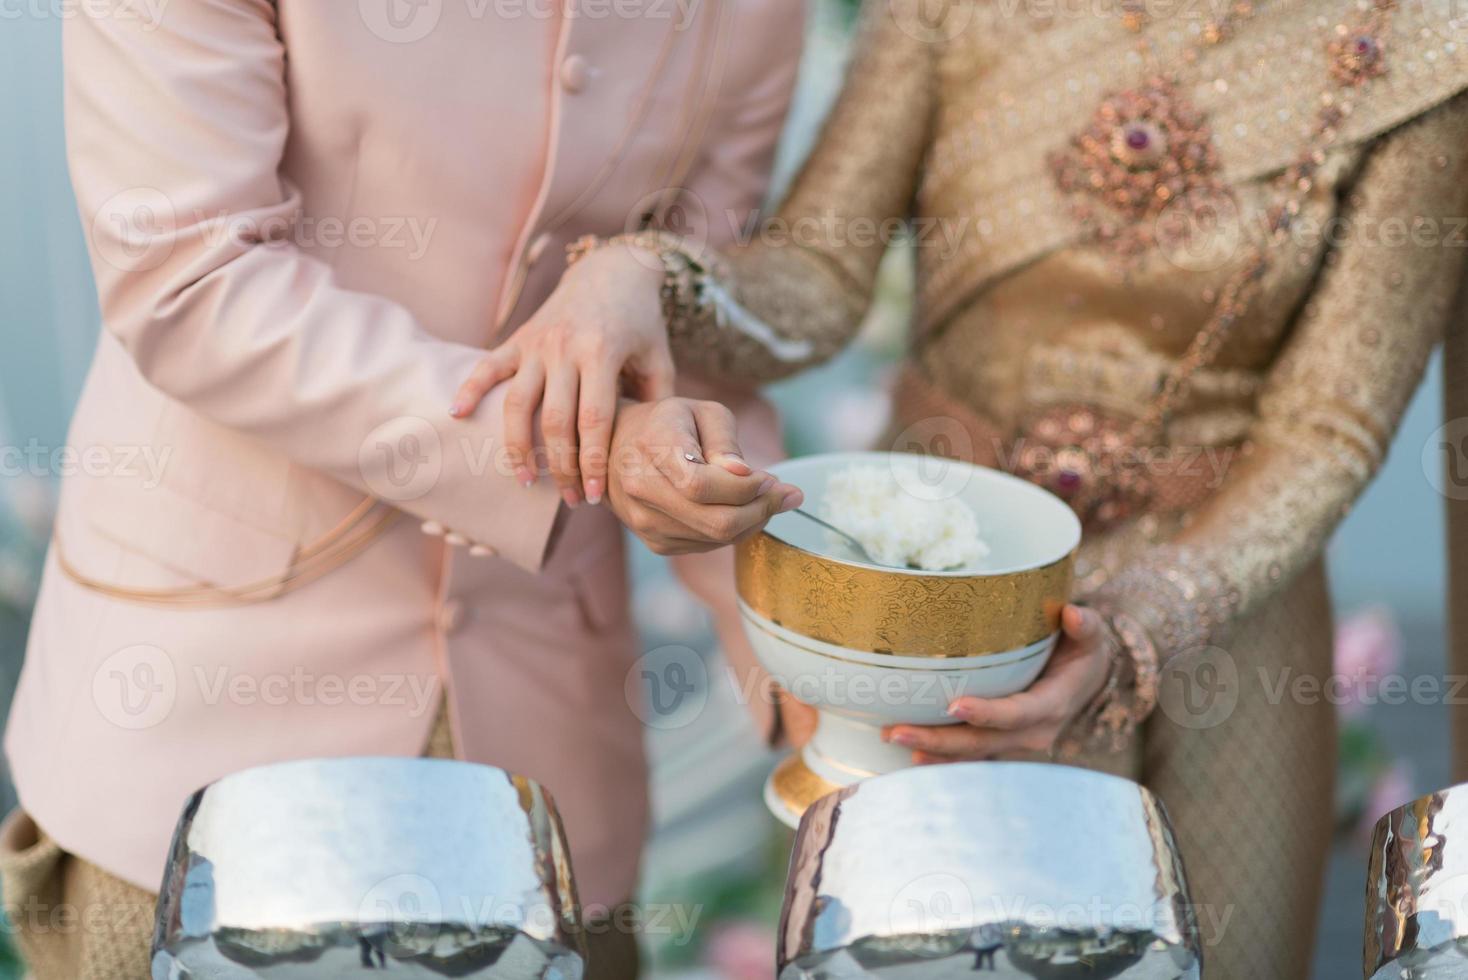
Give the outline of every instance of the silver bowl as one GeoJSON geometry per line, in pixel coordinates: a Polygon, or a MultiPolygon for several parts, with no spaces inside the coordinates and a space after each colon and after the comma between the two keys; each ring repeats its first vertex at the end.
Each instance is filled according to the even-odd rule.
{"type": "Polygon", "coordinates": [[[1426,795],[1385,815],[1375,825],[1368,867],[1363,974],[1371,980],[1454,980],[1468,977],[1468,784],[1426,795]]]}
{"type": "Polygon", "coordinates": [[[777,944],[779,980],[844,980],[848,978],[1139,978],[1169,980],[1201,976],[1201,945],[1181,863],[1164,809],[1148,790],[1128,780],[1076,768],[1036,763],[981,762],[917,768],[869,779],[821,798],[806,811],[796,835],[777,944]]]}
{"type": "Polygon", "coordinates": [[[192,795],[179,818],[161,891],[153,947],[153,978],[357,978],[367,969],[388,969],[397,977],[580,980],[585,957],[565,836],[551,798],[533,781],[485,766],[442,760],[395,758],[355,758],[290,762],[233,773],[192,795]]]}

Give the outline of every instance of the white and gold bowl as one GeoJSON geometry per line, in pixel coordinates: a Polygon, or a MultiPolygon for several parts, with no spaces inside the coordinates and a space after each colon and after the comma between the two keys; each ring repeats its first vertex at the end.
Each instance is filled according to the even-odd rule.
{"type": "Polygon", "coordinates": [[[1055,645],[1061,611],[1069,597],[1081,525],[1066,503],[1033,484],[991,469],[936,457],[874,452],[815,455],[781,462],[770,471],[806,492],[805,508],[820,513],[828,478],[854,465],[890,467],[903,491],[925,499],[957,497],[973,510],[990,553],[977,566],[938,572],[883,566],[867,561],[818,525],[795,513],[780,515],[736,549],[737,587],[745,629],[763,666],[784,690],[819,709],[818,729],[803,750],[780,763],[766,784],[765,799],[776,816],[793,828],[809,805],[826,794],[864,779],[910,766],[911,751],[882,741],[881,728],[890,724],[942,725],[954,723],[946,709],[959,696],[998,698],[1026,689],[1042,671],[1055,645]]]}

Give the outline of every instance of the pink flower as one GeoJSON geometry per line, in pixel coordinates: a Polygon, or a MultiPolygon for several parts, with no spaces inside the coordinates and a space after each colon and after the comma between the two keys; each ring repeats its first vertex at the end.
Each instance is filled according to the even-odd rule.
{"type": "Polygon", "coordinates": [[[772,929],[753,921],[737,921],[719,925],[710,937],[705,948],[705,962],[721,980],[774,980],[775,935],[772,929]]]}
{"type": "Polygon", "coordinates": [[[1338,624],[1335,636],[1334,671],[1346,684],[1350,692],[1340,705],[1341,713],[1350,719],[1362,716],[1382,679],[1398,670],[1403,654],[1403,637],[1391,611],[1386,606],[1370,606],[1348,617],[1338,624]]]}
{"type": "Polygon", "coordinates": [[[1361,838],[1368,840],[1377,821],[1387,813],[1409,802],[1415,798],[1413,769],[1409,761],[1398,759],[1378,776],[1369,793],[1362,812],[1358,833],[1361,838]]]}

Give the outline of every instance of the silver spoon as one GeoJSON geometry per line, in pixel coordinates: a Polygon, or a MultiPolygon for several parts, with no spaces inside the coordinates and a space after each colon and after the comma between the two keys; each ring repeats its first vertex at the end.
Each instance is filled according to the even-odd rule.
{"type": "Polygon", "coordinates": [[[881,565],[888,565],[888,563],[877,560],[867,550],[860,540],[853,535],[808,511],[801,508],[795,508],[793,512],[819,525],[836,534],[847,541],[863,559],[871,563],[881,565]]]}
{"type": "MultiPolygon", "coordinates": [[[[860,555],[862,559],[871,563],[888,567],[897,567],[878,560],[871,555],[861,541],[851,534],[808,511],[801,508],[795,508],[793,512],[819,525],[836,534],[847,541],[852,548],[860,555]]],[[[689,452],[684,452],[683,457],[686,461],[698,465],[705,465],[706,461],[696,454],[689,452]]]]}

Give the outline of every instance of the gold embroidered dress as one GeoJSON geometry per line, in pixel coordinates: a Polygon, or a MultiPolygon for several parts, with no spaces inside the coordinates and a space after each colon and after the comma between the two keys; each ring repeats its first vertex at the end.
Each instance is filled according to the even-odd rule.
{"type": "Polygon", "coordinates": [[[1122,733],[1150,712],[1139,740],[1087,760],[1138,777],[1161,795],[1178,827],[1213,978],[1306,977],[1320,883],[1331,832],[1334,718],[1327,699],[1291,696],[1296,681],[1329,675],[1332,625],[1320,554],[1327,537],[1376,470],[1429,355],[1451,318],[1468,247],[1468,30],[1445,0],[1312,0],[1143,8],[888,0],[870,3],[846,85],[810,158],[778,213],[777,234],[717,257],[661,236],[673,283],[665,293],[677,357],[684,368],[761,381],[781,377],[836,353],[862,320],[893,220],[909,218],[918,270],[912,350],[897,389],[898,431],[890,448],[947,451],[1020,472],[1068,498],[1087,523],[1079,591],[1164,664],[1160,711],[1144,696],[1111,708],[1122,733]]]}

